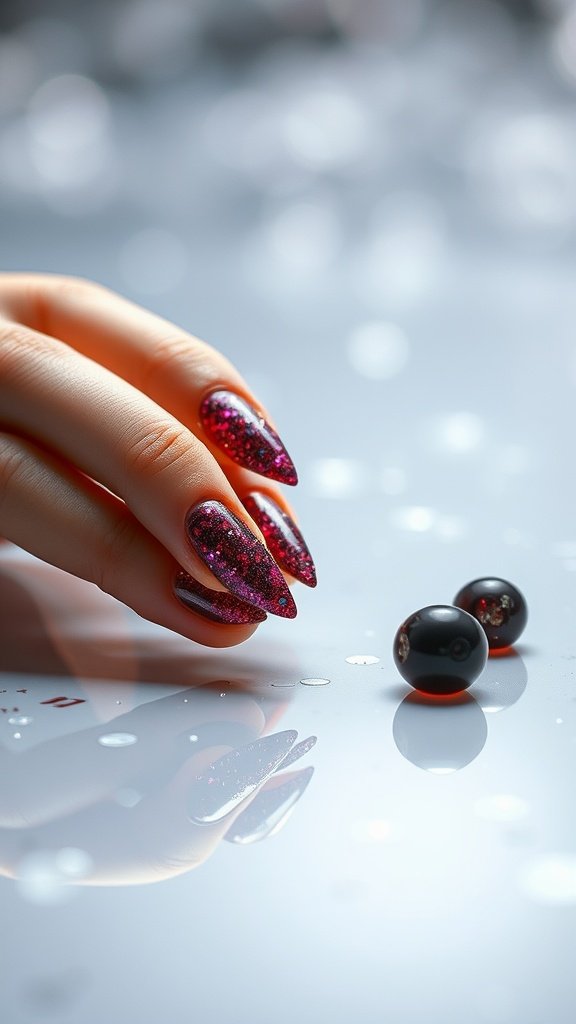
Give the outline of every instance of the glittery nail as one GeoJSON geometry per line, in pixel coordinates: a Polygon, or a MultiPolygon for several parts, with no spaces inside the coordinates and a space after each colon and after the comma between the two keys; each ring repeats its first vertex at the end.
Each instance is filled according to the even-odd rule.
{"type": "Polygon", "coordinates": [[[220,390],[208,395],[201,404],[200,417],[203,427],[211,441],[237,463],[263,476],[294,486],[299,478],[291,459],[277,434],[258,412],[236,393],[220,390]]]}
{"type": "Polygon", "coordinates": [[[236,819],[224,837],[227,841],[241,845],[247,845],[264,839],[277,833],[285,823],[290,815],[294,806],[303,794],[310,782],[314,771],[312,766],[285,777],[284,782],[276,786],[269,781],[243,812],[236,819]]]}
{"type": "Polygon", "coordinates": [[[308,586],[316,587],[316,574],[312,557],[302,535],[291,517],[285,512],[266,494],[259,492],[252,492],[243,501],[245,507],[264,535],[268,547],[278,564],[288,573],[308,586]]]}
{"type": "Polygon", "coordinates": [[[297,609],[280,569],[267,550],[251,532],[245,524],[220,502],[209,500],[198,504],[191,509],[186,518],[186,532],[191,543],[199,556],[211,570],[216,578],[240,599],[281,617],[293,618],[297,613],[297,609]]]}
{"type": "Polygon", "coordinates": [[[204,824],[211,824],[219,821],[233,810],[271,776],[278,765],[285,757],[297,737],[297,732],[292,729],[261,738],[228,753],[211,764],[194,780],[188,797],[188,813],[192,820],[204,824]]]}
{"type": "Polygon", "coordinates": [[[174,583],[174,591],[181,603],[191,610],[214,622],[229,624],[242,624],[259,623],[265,621],[267,616],[263,610],[241,600],[229,593],[211,590],[205,587],[187,573],[180,571],[177,576],[174,583]]]}
{"type": "Polygon", "coordinates": [[[289,752],[286,757],[277,768],[276,771],[282,771],[290,765],[294,764],[298,760],[306,755],[315,745],[317,741],[317,736],[311,736],[306,739],[294,745],[289,752]]]}

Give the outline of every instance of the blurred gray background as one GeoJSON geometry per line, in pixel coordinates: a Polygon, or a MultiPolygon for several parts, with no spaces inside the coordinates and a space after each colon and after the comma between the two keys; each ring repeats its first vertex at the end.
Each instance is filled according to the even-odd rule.
{"type": "MultiPolygon", "coordinates": [[[[202,336],[232,358],[275,418],[301,473],[296,504],[326,587],[324,600],[299,589],[299,602],[315,612],[315,629],[330,645],[339,622],[365,624],[375,559],[389,578],[404,578],[418,604],[426,539],[442,564],[444,544],[457,553],[454,589],[466,574],[490,571],[491,553],[502,548],[499,573],[521,573],[527,554],[545,540],[571,545],[572,523],[560,468],[570,456],[576,359],[571,332],[575,311],[573,273],[576,221],[576,5],[566,0],[498,3],[491,0],[259,0],[6,3],[0,12],[0,263],[5,267],[78,273],[106,283],[202,336]]],[[[391,607],[391,622],[412,609],[391,607]]]]}

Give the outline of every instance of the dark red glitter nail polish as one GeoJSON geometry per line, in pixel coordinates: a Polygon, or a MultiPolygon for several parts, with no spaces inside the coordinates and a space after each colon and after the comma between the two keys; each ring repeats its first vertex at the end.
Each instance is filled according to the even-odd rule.
{"type": "Polygon", "coordinates": [[[174,591],[181,603],[191,610],[214,622],[226,624],[244,624],[259,623],[266,620],[267,616],[264,611],[239,599],[232,594],[208,589],[182,570],[176,577],[174,584],[174,591]]]}
{"type": "Polygon", "coordinates": [[[213,500],[208,500],[195,505],[187,514],[185,526],[189,540],[199,556],[211,570],[216,578],[240,599],[279,616],[293,618],[297,613],[297,609],[280,569],[267,550],[242,521],[221,503],[213,500]]]}
{"type": "Polygon", "coordinates": [[[279,437],[258,412],[236,393],[220,390],[208,395],[201,404],[200,418],[205,431],[212,442],[238,464],[258,474],[294,486],[298,480],[295,468],[279,437]]]}
{"type": "Polygon", "coordinates": [[[302,535],[291,517],[285,512],[268,496],[260,492],[251,492],[243,501],[245,507],[264,535],[268,548],[281,568],[298,580],[311,587],[315,587],[317,582],[315,568],[311,555],[302,535]]]}

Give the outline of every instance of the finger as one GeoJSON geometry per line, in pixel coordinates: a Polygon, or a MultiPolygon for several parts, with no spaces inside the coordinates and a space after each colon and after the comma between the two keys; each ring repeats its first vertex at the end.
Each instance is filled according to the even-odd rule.
{"type": "Polygon", "coordinates": [[[14,542],[44,560],[93,583],[143,616],[200,643],[215,647],[233,646],[248,638],[264,615],[259,609],[241,602],[230,593],[212,592],[213,611],[206,607],[207,598],[203,587],[198,591],[201,599],[194,610],[194,593],[191,587],[186,608],[177,598],[175,588],[181,570],[170,555],[152,535],[146,531],[122,502],[105,489],[24,439],[0,432],[0,530],[14,542]]]}
{"type": "Polygon", "coordinates": [[[256,536],[258,532],[214,458],[194,434],[130,384],[58,340],[15,324],[0,323],[0,421],[16,432],[31,436],[122,498],[140,523],[159,540],[185,570],[206,586],[215,587],[214,578],[242,599],[283,617],[293,617],[297,610],[279,568],[256,536]]]}
{"type": "Polygon", "coordinates": [[[297,483],[297,475],[292,461],[265,412],[231,363],[210,346],[169,322],[91,282],[55,276],[7,275],[0,295],[9,316],[41,332],[60,338],[84,354],[104,365],[150,397],[195,432],[225,466],[235,462],[266,477],[292,485],[297,483]]]}

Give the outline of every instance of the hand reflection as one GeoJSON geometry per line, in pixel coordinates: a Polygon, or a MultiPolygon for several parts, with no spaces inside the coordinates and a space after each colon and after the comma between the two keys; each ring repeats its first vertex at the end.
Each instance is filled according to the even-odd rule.
{"type": "Polygon", "coordinates": [[[249,844],[278,832],[311,780],[313,768],[292,768],[316,743],[313,736],[298,743],[295,730],[278,730],[276,724],[288,705],[277,692],[263,697],[260,683],[278,675],[278,663],[256,666],[236,652],[195,657],[188,642],[147,625],[141,635],[120,606],[78,581],[31,562],[0,576],[0,595],[14,629],[6,633],[0,686],[5,713],[0,713],[0,871],[9,876],[65,862],[69,850],[81,852],[82,884],[140,884],[172,877],[204,863],[223,837],[236,844],[249,844]]]}

